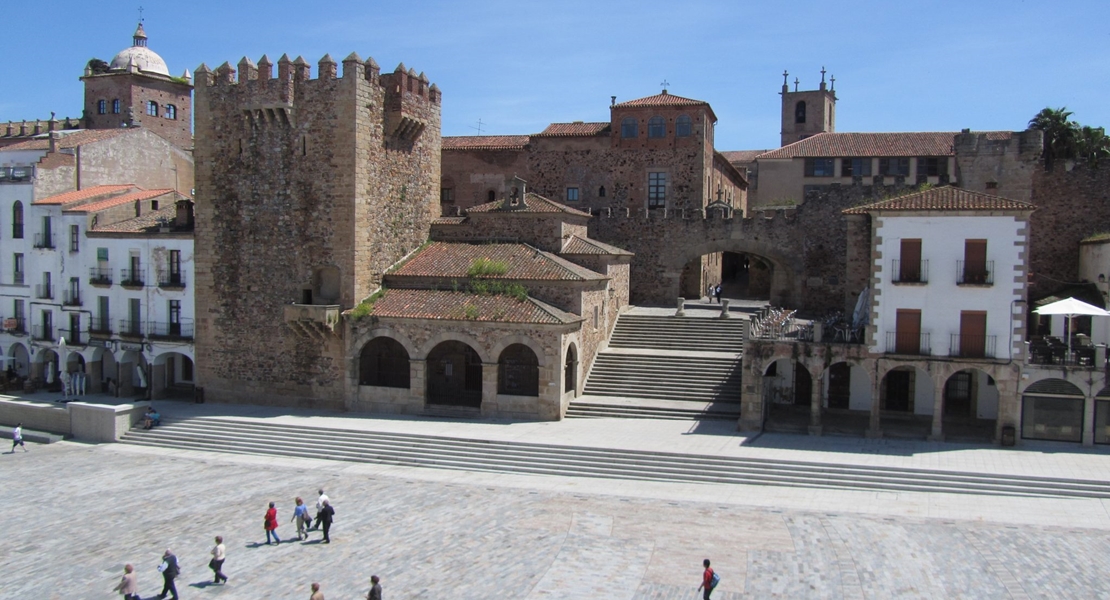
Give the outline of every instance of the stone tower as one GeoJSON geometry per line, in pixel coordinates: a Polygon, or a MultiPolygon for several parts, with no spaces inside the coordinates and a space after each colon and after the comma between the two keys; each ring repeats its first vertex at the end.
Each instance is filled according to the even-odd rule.
{"type": "MultiPolygon", "coordinates": [[[[828,85],[825,80],[826,70],[822,68],[821,73],[822,79],[818,90],[797,91],[799,81],[795,78],[795,91],[790,91],[787,80],[789,74],[784,71],[784,81],[781,92],[782,100],[782,112],[781,145],[784,146],[819,133],[835,132],[835,105],[837,100],[833,86],[828,85]]],[[[831,83],[835,83],[834,77],[831,83]]]]}
{"type": "Polygon", "coordinates": [[[439,210],[441,92],[425,76],[399,65],[393,73],[381,74],[377,63],[353,53],[343,60],[341,77],[331,56],[320,59],[317,79],[310,78],[310,66],[302,59],[279,58],[276,78],[266,55],[256,63],[244,57],[236,69],[225,63],[213,72],[203,65],[196,70],[196,337],[198,380],[209,398],[221,401],[343,407],[347,370],[355,367],[343,339],[342,311],[351,308],[378,288],[383,270],[423,243],[439,210]]]}
{"type": "Polygon", "coordinates": [[[90,129],[113,129],[123,127],[145,127],[182,149],[192,148],[192,79],[187,69],[180,77],[172,77],[164,60],[147,46],[147,37],[141,22],[133,35],[133,45],[117,53],[107,66],[88,63],[82,78],[85,88],[83,127],[90,129]]]}

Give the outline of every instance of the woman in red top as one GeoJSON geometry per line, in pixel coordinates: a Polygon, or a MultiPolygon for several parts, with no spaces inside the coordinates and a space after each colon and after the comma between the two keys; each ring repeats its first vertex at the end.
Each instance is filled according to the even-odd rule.
{"type": "Polygon", "coordinates": [[[271,545],[271,535],[275,543],[281,543],[276,532],[276,528],[278,527],[277,512],[274,502],[270,502],[269,507],[265,515],[264,523],[267,539],[266,545],[271,545]]]}

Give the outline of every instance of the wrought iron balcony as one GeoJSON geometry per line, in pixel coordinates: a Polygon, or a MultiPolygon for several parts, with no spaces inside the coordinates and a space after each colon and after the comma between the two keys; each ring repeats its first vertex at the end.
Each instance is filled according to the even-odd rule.
{"type": "Polygon", "coordinates": [[[34,237],[33,246],[38,249],[55,249],[54,236],[52,233],[47,233],[36,233],[34,237]]]}
{"type": "Polygon", "coordinates": [[[69,306],[82,306],[82,296],[79,290],[69,289],[65,289],[63,293],[63,304],[69,306]]]}
{"type": "Polygon", "coordinates": [[[193,335],[194,325],[192,319],[182,319],[178,322],[159,322],[153,321],[148,323],[148,333],[151,338],[178,339],[192,339],[193,335]]]}
{"type": "Polygon", "coordinates": [[[909,333],[893,331],[888,331],[886,334],[886,346],[885,353],[890,354],[915,355],[931,355],[930,337],[930,333],[909,333]]]}
{"type": "Polygon", "coordinates": [[[58,334],[66,340],[67,345],[80,346],[85,346],[89,338],[79,329],[59,329],[58,334]]]}
{"type": "Polygon", "coordinates": [[[185,273],[178,271],[174,272],[167,270],[159,270],[158,275],[158,286],[162,288],[184,288],[186,285],[185,273]]]}
{"type": "Polygon", "coordinates": [[[128,319],[123,319],[119,321],[119,335],[123,337],[143,337],[144,333],[143,323],[140,321],[128,319]]]}
{"type": "Polygon", "coordinates": [[[125,268],[120,270],[120,285],[127,287],[141,287],[145,285],[145,274],[141,268],[137,269],[125,268]]]}
{"type": "Polygon", "coordinates": [[[962,260],[957,260],[957,285],[983,285],[988,286],[993,285],[993,281],[994,261],[987,261],[983,263],[968,263],[962,260]]]}
{"type": "Polygon", "coordinates": [[[111,321],[110,319],[102,319],[94,317],[90,319],[89,331],[90,335],[105,336],[109,336],[112,334],[111,321]]]}
{"type": "Polygon", "coordinates": [[[40,324],[40,325],[33,325],[32,337],[36,340],[45,341],[51,341],[55,339],[54,334],[54,327],[40,324]]]}
{"type": "Polygon", "coordinates": [[[923,284],[928,282],[928,260],[908,262],[902,261],[895,258],[892,262],[892,283],[902,283],[923,284]]]}
{"type": "Polygon", "coordinates": [[[40,284],[35,285],[35,292],[36,298],[41,299],[54,299],[54,291],[52,285],[40,284]]]}
{"type": "Polygon", "coordinates": [[[970,336],[958,334],[951,334],[949,356],[951,357],[970,358],[995,358],[996,336],[990,335],[986,335],[970,336]]]}
{"type": "Polygon", "coordinates": [[[112,269],[105,267],[92,267],[90,270],[90,275],[89,284],[94,285],[109,286],[113,283],[112,269]]]}

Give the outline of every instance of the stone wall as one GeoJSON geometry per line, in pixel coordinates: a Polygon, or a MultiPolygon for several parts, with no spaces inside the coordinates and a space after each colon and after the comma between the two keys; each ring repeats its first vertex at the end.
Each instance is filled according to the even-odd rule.
{"type": "Polygon", "coordinates": [[[468,218],[466,222],[455,224],[438,224],[431,227],[430,239],[435,241],[454,242],[481,242],[494,241],[527,243],[547,252],[559,253],[567,237],[571,235],[586,237],[588,216],[576,216],[562,213],[539,214],[530,212],[510,213],[497,212],[492,214],[476,213],[468,218]]]}
{"type": "Polygon", "coordinates": [[[197,202],[196,207],[196,321],[197,379],[211,400],[342,407],[349,391],[347,346],[340,333],[312,337],[297,333],[283,324],[283,305],[302,302],[351,308],[376,288],[385,269],[425,241],[431,221],[439,212],[440,100],[438,88],[402,65],[392,74],[381,75],[376,63],[353,54],[343,61],[342,77],[330,56],[319,61],[319,78],[310,79],[308,63],[281,58],[276,78],[267,59],[257,65],[244,58],[237,71],[225,62],[215,73],[203,66],[197,70],[196,111],[197,202]]]}
{"type": "Polygon", "coordinates": [[[1010,137],[1002,139],[990,134],[965,131],[955,136],[954,143],[956,157],[958,185],[965,189],[997,195],[1014,200],[1031,201],[1034,176],[1041,167],[1041,156],[1043,148],[1043,132],[1036,130],[1029,130],[1022,132],[1013,132],[1010,137]]]}
{"type": "Polygon", "coordinates": [[[191,127],[193,117],[192,98],[192,86],[187,83],[138,74],[126,73],[109,73],[82,77],[85,85],[84,112],[84,127],[91,129],[117,129],[123,126],[142,127],[160,136],[179,148],[188,149],[194,145],[191,127]],[[157,116],[147,115],[147,105],[149,101],[157,102],[159,108],[157,116]],[[173,104],[176,108],[175,119],[166,118],[166,106],[173,104]],[[107,114],[98,114],[98,103],[101,99],[107,103],[107,114]],[[112,113],[113,103],[116,99],[120,100],[121,110],[118,114],[112,113]]]}
{"type": "Polygon", "coordinates": [[[453,215],[459,210],[475,206],[490,201],[490,191],[494,199],[500,199],[505,192],[505,178],[519,175],[527,180],[527,168],[526,153],[522,150],[444,150],[442,158],[443,168],[441,186],[452,190],[453,202],[442,204],[442,214],[453,215]]]}
{"type": "Polygon", "coordinates": [[[110,185],[124,183],[131,183],[147,189],[173,189],[186,196],[191,196],[194,185],[194,162],[192,156],[146,128],[80,146],[76,178],[77,190],[99,185],[110,185]]]}

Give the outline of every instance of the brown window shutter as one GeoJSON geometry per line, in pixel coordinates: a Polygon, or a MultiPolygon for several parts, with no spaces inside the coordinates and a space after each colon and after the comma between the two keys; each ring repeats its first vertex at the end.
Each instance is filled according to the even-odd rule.
{"type": "Polygon", "coordinates": [[[899,354],[920,354],[921,327],[921,311],[914,309],[898,309],[896,315],[896,346],[895,351],[899,354]]]}
{"type": "Polygon", "coordinates": [[[986,319],[987,315],[985,311],[961,311],[960,320],[960,357],[981,358],[985,356],[986,329],[986,319]]]}
{"type": "Polygon", "coordinates": [[[965,283],[986,283],[987,279],[987,240],[983,239],[966,239],[965,244],[964,279],[965,283]]]}
{"type": "Polygon", "coordinates": [[[921,239],[901,239],[900,266],[900,281],[907,282],[917,282],[921,281],[921,258],[922,254],[921,239]]]}

